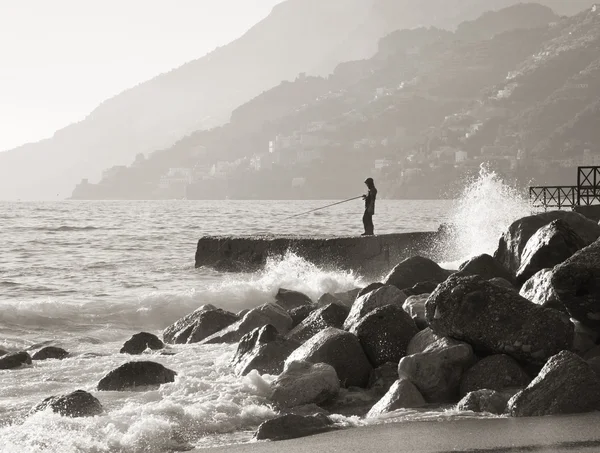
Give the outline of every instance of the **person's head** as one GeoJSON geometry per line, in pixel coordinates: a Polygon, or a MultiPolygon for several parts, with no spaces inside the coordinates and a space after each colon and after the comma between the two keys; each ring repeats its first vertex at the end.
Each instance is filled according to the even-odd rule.
{"type": "Polygon", "coordinates": [[[364,182],[367,186],[370,189],[374,188],[374,182],[373,178],[367,178],[364,182]]]}

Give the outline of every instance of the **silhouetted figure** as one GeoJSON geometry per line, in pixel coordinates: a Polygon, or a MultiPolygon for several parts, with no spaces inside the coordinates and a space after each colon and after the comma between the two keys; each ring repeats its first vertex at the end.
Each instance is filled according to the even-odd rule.
{"type": "Polygon", "coordinates": [[[375,213],[375,205],[377,190],[375,187],[373,178],[369,178],[364,181],[367,186],[369,190],[367,195],[363,195],[363,199],[365,200],[365,211],[363,217],[363,221],[365,232],[361,235],[365,236],[374,235],[374,227],[372,217],[375,213]]]}

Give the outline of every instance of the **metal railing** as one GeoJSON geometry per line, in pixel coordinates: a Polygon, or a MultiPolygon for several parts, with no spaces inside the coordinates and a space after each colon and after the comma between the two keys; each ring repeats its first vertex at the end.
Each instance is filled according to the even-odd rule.
{"type": "Polygon", "coordinates": [[[532,207],[551,208],[572,208],[576,206],[590,206],[596,204],[600,204],[600,166],[587,166],[585,167],[578,167],[577,176],[577,186],[533,186],[529,188],[530,203],[532,207]]]}

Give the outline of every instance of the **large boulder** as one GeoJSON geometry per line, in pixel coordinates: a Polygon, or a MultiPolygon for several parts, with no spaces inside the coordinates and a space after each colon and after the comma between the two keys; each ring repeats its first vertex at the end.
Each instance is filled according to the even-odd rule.
{"type": "Polygon", "coordinates": [[[342,386],[347,387],[355,386],[364,388],[368,383],[369,377],[372,367],[361,346],[357,337],[351,333],[334,328],[327,328],[314,336],[293,352],[286,361],[286,365],[294,361],[305,361],[313,363],[327,363],[335,369],[342,386]]]}
{"type": "Polygon", "coordinates": [[[482,389],[469,393],[460,400],[456,408],[459,411],[470,411],[478,413],[484,412],[502,416],[506,411],[507,403],[513,395],[510,393],[503,392],[487,389],[482,389]]]}
{"type": "Polygon", "coordinates": [[[32,356],[32,360],[41,360],[54,359],[61,360],[66,358],[70,355],[67,351],[59,347],[49,346],[43,348],[38,351],[32,356]]]}
{"type": "Polygon", "coordinates": [[[143,353],[147,349],[155,350],[159,350],[164,348],[164,344],[156,335],[149,333],[145,332],[141,332],[132,336],[129,340],[125,342],[120,352],[134,355],[138,355],[143,353]]]}
{"type": "Polygon", "coordinates": [[[401,290],[413,287],[415,285],[422,282],[433,282],[440,283],[444,281],[452,272],[441,268],[437,263],[427,258],[416,256],[407,259],[396,266],[388,275],[384,281],[384,285],[393,285],[401,290]]]}
{"type": "Polygon", "coordinates": [[[401,358],[405,356],[407,347],[411,339],[419,332],[411,316],[401,308],[395,305],[388,305],[370,312],[350,328],[350,332],[357,336],[364,351],[372,365],[376,368],[388,362],[399,362],[401,358]]]}
{"type": "Polygon", "coordinates": [[[22,351],[20,352],[7,354],[1,357],[0,358],[0,370],[11,369],[17,368],[25,365],[29,365],[33,362],[30,356],[27,352],[22,351]]]}
{"type": "Polygon", "coordinates": [[[528,387],[511,398],[508,404],[508,411],[513,416],[539,416],[578,413],[600,410],[600,378],[586,362],[574,353],[567,351],[562,351],[550,359],[528,387]]]}
{"type": "Polygon", "coordinates": [[[566,261],[554,268],[551,278],[551,284],[559,300],[573,318],[585,325],[598,330],[600,329],[600,241],[597,241],[576,253],[566,261]]]}
{"type": "Polygon", "coordinates": [[[307,416],[292,414],[285,414],[274,419],[263,422],[259,427],[255,435],[255,440],[266,440],[277,441],[298,438],[312,435],[329,431],[336,429],[332,421],[325,415],[319,414],[307,416]]]}
{"type": "Polygon", "coordinates": [[[458,400],[460,382],[464,373],[476,360],[471,346],[465,343],[455,345],[431,350],[421,353],[405,357],[399,362],[398,373],[400,378],[405,377],[413,383],[429,403],[452,403],[458,400]]]}
{"type": "Polygon", "coordinates": [[[514,222],[502,236],[499,242],[498,248],[494,255],[508,270],[515,274],[521,265],[521,255],[528,241],[539,229],[555,220],[560,219],[565,221],[583,240],[585,244],[590,244],[600,237],[600,226],[595,222],[577,213],[569,211],[552,211],[522,218],[514,222]]]}
{"type": "Polygon", "coordinates": [[[564,221],[559,219],[554,221],[547,225],[540,228],[527,242],[522,252],[520,260],[520,266],[516,273],[516,277],[519,284],[522,284],[539,271],[545,268],[551,268],[563,262],[587,245],[571,227],[564,221]]]}
{"type": "Polygon", "coordinates": [[[290,311],[303,305],[312,304],[312,300],[306,295],[300,292],[286,289],[280,288],[277,293],[275,297],[276,303],[289,312],[290,311]]]}
{"type": "Polygon", "coordinates": [[[89,393],[82,390],[78,390],[70,394],[58,396],[53,396],[45,399],[31,410],[31,413],[44,410],[49,407],[54,412],[67,417],[88,417],[102,414],[104,410],[99,400],[89,393]]]}
{"type": "Polygon", "coordinates": [[[336,303],[332,303],[314,311],[296,327],[287,334],[287,338],[302,342],[306,341],[327,327],[342,328],[345,320],[349,314],[349,310],[344,306],[336,303]]]}
{"type": "Polygon", "coordinates": [[[427,328],[417,333],[413,338],[412,338],[407,347],[407,351],[406,355],[411,355],[423,352],[431,345],[441,338],[434,333],[431,328],[427,328]]]}
{"type": "Polygon", "coordinates": [[[340,384],[338,376],[334,368],[330,365],[324,363],[290,362],[283,371],[271,385],[272,392],[269,398],[281,408],[289,408],[309,404],[321,404],[332,400],[337,397],[340,390],[340,384]]]}
{"type": "Polygon", "coordinates": [[[468,393],[484,389],[499,391],[507,389],[516,388],[522,389],[530,383],[531,379],[522,367],[512,357],[502,354],[485,357],[467,371],[462,378],[460,385],[460,393],[462,397],[468,394],[468,393]]]}
{"type": "Polygon", "coordinates": [[[228,343],[234,343],[239,341],[245,335],[257,328],[270,324],[275,327],[280,334],[284,335],[290,330],[293,322],[291,316],[283,308],[276,304],[271,303],[267,303],[251,310],[240,320],[217,332],[205,338],[200,343],[205,344],[228,343]]]}
{"type": "Polygon", "coordinates": [[[487,254],[481,254],[460,265],[457,275],[466,276],[473,275],[477,275],[486,280],[490,280],[496,278],[501,278],[510,282],[513,282],[513,276],[504,266],[500,261],[487,254]]]}
{"type": "Polygon", "coordinates": [[[573,326],[568,318],[557,311],[543,308],[528,301],[514,291],[494,285],[476,276],[471,277],[451,277],[437,288],[427,301],[426,310],[427,319],[433,331],[440,336],[447,336],[470,343],[476,351],[488,354],[508,354],[519,360],[534,364],[544,364],[549,357],[563,350],[571,348],[574,335],[573,326]]]}
{"type": "Polygon", "coordinates": [[[296,327],[309,316],[311,312],[312,312],[317,308],[313,305],[302,305],[304,306],[297,307],[289,311],[289,314],[292,319],[292,329],[296,327]]]}
{"type": "Polygon", "coordinates": [[[545,308],[550,308],[565,312],[566,312],[566,309],[559,300],[558,296],[552,286],[551,281],[553,270],[551,269],[542,269],[535,274],[524,283],[521,288],[519,294],[526,299],[545,308]]]}
{"type": "Polygon", "coordinates": [[[400,378],[393,384],[389,390],[372,408],[367,415],[367,418],[377,417],[383,414],[400,409],[411,408],[417,408],[425,406],[427,403],[417,388],[412,382],[405,378],[400,378]]]}
{"type": "Polygon", "coordinates": [[[374,290],[358,298],[353,304],[343,326],[347,330],[351,328],[353,324],[357,323],[363,317],[370,312],[378,308],[388,305],[395,305],[401,307],[406,299],[406,295],[395,286],[387,285],[374,290]]]}
{"type": "Polygon", "coordinates": [[[183,344],[187,343],[190,335],[196,326],[200,326],[200,330],[210,335],[221,330],[236,321],[239,318],[231,313],[218,309],[212,305],[203,305],[192,313],[189,314],[177,321],[163,331],[163,339],[165,343],[172,344],[183,344]]]}
{"type": "Polygon", "coordinates": [[[108,373],[105,377],[102,378],[98,384],[97,389],[101,391],[113,391],[134,390],[138,387],[157,386],[167,383],[173,382],[177,373],[160,364],[149,361],[139,361],[137,362],[129,362],[108,373]]]}
{"type": "Polygon", "coordinates": [[[285,360],[293,351],[299,347],[301,343],[293,340],[288,340],[278,334],[275,328],[269,324],[259,329],[254,330],[241,339],[236,352],[232,360],[236,373],[243,376],[256,369],[260,374],[267,374],[276,375],[283,371],[285,360]]]}

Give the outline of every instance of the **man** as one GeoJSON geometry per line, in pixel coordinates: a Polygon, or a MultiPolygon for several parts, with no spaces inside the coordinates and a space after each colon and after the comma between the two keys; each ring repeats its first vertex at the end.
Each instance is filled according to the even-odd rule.
{"type": "Polygon", "coordinates": [[[377,193],[377,189],[375,187],[373,178],[368,178],[364,181],[368,188],[368,194],[362,196],[365,201],[365,211],[363,217],[363,222],[365,231],[361,236],[369,236],[374,235],[374,227],[372,217],[375,213],[375,202],[377,193]]]}

